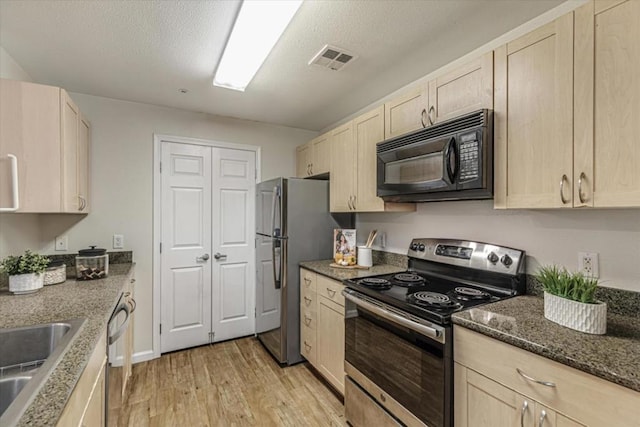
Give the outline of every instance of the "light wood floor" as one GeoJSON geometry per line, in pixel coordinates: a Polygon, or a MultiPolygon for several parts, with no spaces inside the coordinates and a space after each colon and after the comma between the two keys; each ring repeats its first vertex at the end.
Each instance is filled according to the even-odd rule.
{"type": "Polygon", "coordinates": [[[280,368],[255,337],[235,340],[164,355],[158,359],[134,365],[129,396],[121,408],[110,412],[109,426],[182,426],[186,427],[209,426],[345,426],[343,404],[304,364],[280,368]]]}

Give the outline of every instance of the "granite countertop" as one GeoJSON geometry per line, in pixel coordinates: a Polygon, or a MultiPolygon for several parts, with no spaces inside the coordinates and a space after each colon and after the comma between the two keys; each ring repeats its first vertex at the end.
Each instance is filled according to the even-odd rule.
{"type": "Polygon", "coordinates": [[[456,324],[593,375],[640,392],[640,317],[608,313],[606,335],[593,335],[579,332],[559,325],[544,318],[544,306],[542,297],[525,295],[512,298],[457,313],[452,316],[452,321],[456,324]]]}
{"type": "Polygon", "coordinates": [[[330,264],[334,262],[331,258],[327,260],[309,261],[304,261],[299,263],[300,267],[310,270],[335,280],[341,281],[349,279],[369,277],[370,276],[395,273],[404,271],[407,269],[402,267],[388,264],[382,264],[374,265],[368,269],[347,269],[330,267],[330,264]]]}
{"type": "Polygon", "coordinates": [[[17,426],[55,426],[61,414],[101,335],[106,332],[107,324],[126,283],[126,279],[135,264],[110,264],[108,278],[90,281],[77,281],[73,278],[61,284],[47,286],[33,294],[15,296],[6,289],[0,291],[0,328],[11,328],[86,317],[84,324],[69,346],[59,363],[45,381],[35,397],[18,422],[17,426]]]}

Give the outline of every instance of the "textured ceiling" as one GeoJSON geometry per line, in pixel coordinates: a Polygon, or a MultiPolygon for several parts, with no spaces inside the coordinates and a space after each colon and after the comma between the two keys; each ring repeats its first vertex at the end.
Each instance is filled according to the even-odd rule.
{"type": "Polygon", "coordinates": [[[321,129],[558,5],[561,0],[306,0],[282,37],[244,93],[212,86],[212,77],[241,3],[234,1],[145,1],[87,0],[83,1],[49,0],[0,0],[0,44],[37,82],[60,86],[72,91],[315,130],[321,129]],[[337,72],[306,65],[312,56],[326,43],[350,50],[360,57],[343,71],[337,72]],[[178,93],[179,88],[189,89],[187,94],[178,93]]]}

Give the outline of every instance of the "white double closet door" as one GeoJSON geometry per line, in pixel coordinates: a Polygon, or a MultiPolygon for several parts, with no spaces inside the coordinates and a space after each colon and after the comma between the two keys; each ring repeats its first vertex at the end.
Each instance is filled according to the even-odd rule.
{"type": "Polygon", "coordinates": [[[256,153],[252,151],[183,143],[163,142],[161,181],[162,189],[161,234],[161,353],[253,334],[255,330],[255,215],[256,153]]]}

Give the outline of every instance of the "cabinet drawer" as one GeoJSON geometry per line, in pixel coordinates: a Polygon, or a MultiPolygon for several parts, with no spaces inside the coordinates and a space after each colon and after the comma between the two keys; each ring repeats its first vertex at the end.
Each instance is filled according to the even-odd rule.
{"type": "Polygon", "coordinates": [[[300,269],[300,285],[301,293],[310,292],[316,293],[316,273],[304,269],[300,269]]]}
{"type": "Polygon", "coordinates": [[[300,303],[301,309],[307,309],[312,311],[316,311],[317,309],[317,296],[314,291],[314,293],[308,292],[309,293],[303,292],[302,291],[300,299],[300,303]]]}
{"type": "Polygon", "coordinates": [[[327,278],[323,276],[317,275],[317,292],[318,296],[322,296],[327,298],[332,301],[344,307],[345,303],[344,296],[342,295],[342,291],[345,287],[341,283],[327,278]]]}
{"type": "Polygon", "coordinates": [[[570,415],[585,425],[594,426],[627,425],[639,426],[637,409],[640,402],[640,393],[529,352],[456,325],[454,329],[454,360],[459,363],[499,383],[562,413],[570,415]],[[518,373],[518,369],[524,374],[539,380],[554,383],[555,387],[545,386],[526,379],[518,373]]]}
{"type": "Polygon", "coordinates": [[[317,364],[316,336],[316,331],[308,327],[303,324],[300,331],[300,349],[302,356],[306,358],[312,365],[316,366],[317,364]]]}
{"type": "Polygon", "coordinates": [[[307,327],[313,330],[316,330],[317,320],[317,306],[315,305],[312,307],[307,307],[306,308],[304,304],[300,304],[300,318],[302,327],[307,327]]]}
{"type": "Polygon", "coordinates": [[[357,427],[375,426],[382,427],[398,427],[401,425],[352,381],[348,377],[345,383],[345,416],[350,425],[357,427]]]}

